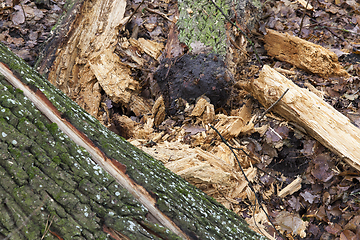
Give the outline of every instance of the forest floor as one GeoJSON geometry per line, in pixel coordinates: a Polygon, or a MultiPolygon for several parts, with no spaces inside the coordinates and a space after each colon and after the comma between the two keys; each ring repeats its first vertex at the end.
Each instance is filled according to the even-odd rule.
{"type": "MultiPolygon", "coordinates": [[[[237,147],[234,151],[245,173],[276,228],[289,239],[360,239],[360,172],[351,167],[296,125],[269,111],[257,124],[253,123],[266,109],[246,91],[235,86],[229,88],[227,101],[218,101],[215,107],[207,97],[189,100],[174,99],[171,111],[165,110],[154,89],[154,75],[161,74],[158,61],[150,61],[132,71],[142,85],[141,95],[154,106],[152,116],[136,116],[124,106],[118,106],[104,94],[98,118],[112,130],[121,135],[133,144],[163,162],[166,167],[185,178],[224,205],[246,219],[253,229],[269,237],[280,238],[255,200],[255,195],[248,186],[236,159],[228,147],[208,124],[214,126],[232,146],[237,147]],[[280,192],[292,182],[297,189],[285,195],[280,192]],[[239,132],[234,133],[233,126],[235,122],[239,132]]],[[[310,1],[313,10],[307,10],[297,1],[282,0],[278,1],[262,1],[262,18],[248,34],[255,44],[255,48],[264,63],[278,69],[296,84],[322,95],[323,99],[337,110],[349,118],[354,125],[360,128],[360,36],[360,5],[354,0],[326,0],[310,1]],[[333,51],[339,58],[340,63],[351,77],[346,78],[338,77],[324,78],[298,69],[288,63],[279,61],[267,55],[263,40],[267,28],[297,36],[333,51]]],[[[65,7],[65,0],[40,1],[39,5],[29,0],[20,1],[8,0],[0,4],[0,40],[31,65],[34,66],[38,52],[65,7]]],[[[128,37],[149,39],[166,45],[175,38],[169,32],[177,11],[177,2],[172,0],[156,0],[151,2],[144,2],[122,34],[128,37]]],[[[252,49],[248,46],[247,57],[237,67],[237,73],[234,77],[235,82],[256,77],[260,69],[252,49]]],[[[171,49],[180,55],[187,51],[189,46],[175,42],[171,49]]],[[[130,15],[142,1],[128,1],[126,16],[130,15]]],[[[179,65],[179,71],[185,66],[196,65],[196,60],[182,58],[183,65],[179,65]]],[[[192,45],[192,50],[200,49],[204,47],[192,45]]]]}

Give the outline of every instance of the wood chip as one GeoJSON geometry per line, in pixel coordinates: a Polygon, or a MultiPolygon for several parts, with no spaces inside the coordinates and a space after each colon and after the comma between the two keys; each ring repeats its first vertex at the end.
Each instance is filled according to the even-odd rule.
{"type": "Polygon", "coordinates": [[[139,89],[139,83],[132,78],[130,69],[122,64],[121,63],[119,57],[110,49],[106,49],[96,56],[92,58],[89,62],[91,69],[95,75],[101,86],[106,93],[113,102],[118,103],[127,104],[130,102],[131,96],[134,91],[139,89]]]}
{"type": "Polygon", "coordinates": [[[278,196],[282,198],[287,197],[285,196],[290,195],[296,192],[301,189],[301,184],[302,180],[301,177],[298,177],[287,186],[278,193],[278,196]]]}
{"type": "Polygon", "coordinates": [[[264,36],[265,48],[269,55],[278,59],[292,64],[299,68],[313,73],[326,78],[333,76],[338,76],[349,77],[349,75],[343,67],[339,63],[336,54],[321,46],[291,35],[281,33],[267,28],[267,35],[264,36]]]}
{"type": "Polygon", "coordinates": [[[154,125],[157,127],[164,121],[166,113],[165,110],[165,106],[164,101],[162,96],[160,96],[155,102],[155,103],[152,109],[152,112],[154,120],[154,125]]]}

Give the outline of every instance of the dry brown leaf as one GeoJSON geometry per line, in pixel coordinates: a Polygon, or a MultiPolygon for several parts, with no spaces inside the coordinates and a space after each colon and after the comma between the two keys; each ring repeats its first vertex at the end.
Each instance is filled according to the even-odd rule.
{"type": "Polygon", "coordinates": [[[349,230],[344,230],[340,235],[340,240],[356,240],[358,239],[356,235],[356,234],[349,230]]]}
{"type": "Polygon", "coordinates": [[[356,215],[358,216],[354,216],[345,226],[344,229],[348,229],[351,230],[356,231],[356,227],[360,226],[360,215],[356,215]]]}
{"type": "Polygon", "coordinates": [[[12,14],[12,18],[11,18],[14,25],[19,25],[25,22],[25,14],[21,6],[20,5],[16,5],[15,7],[14,5],[14,9],[17,10],[12,14]]]}
{"type": "Polygon", "coordinates": [[[303,238],[307,236],[306,235],[305,231],[308,224],[308,222],[303,221],[299,216],[298,214],[293,214],[286,211],[281,211],[276,217],[276,222],[281,228],[284,231],[290,232],[295,235],[298,235],[303,238]]]}
{"type": "Polygon", "coordinates": [[[299,194],[304,198],[304,200],[310,203],[311,205],[317,197],[318,199],[319,197],[318,195],[314,195],[307,191],[303,192],[299,194]]]}

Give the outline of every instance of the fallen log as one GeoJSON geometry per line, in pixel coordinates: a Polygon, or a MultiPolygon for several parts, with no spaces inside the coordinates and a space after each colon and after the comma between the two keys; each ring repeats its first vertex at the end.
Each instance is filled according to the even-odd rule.
{"type": "Polygon", "coordinates": [[[149,156],[106,128],[98,121],[50,83],[0,43],[0,213],[0,238],[23,239],[172,239],[263,239],[259,235],[252,231],[241,218],[166,168],[158,161],[149,156]]]}
{"type": "Polygon", "coordinates": [[[261,71],[259,77],[248,83],[242,86],[247,90],[266,108],[270,107],[275,102],[276,102],[287,89],[289,90],[284,97],[271,109],[289,121],[295,122],[305,129],[308,133],[322,144],[341,157],[350,165],[360,171],[360,129],[353,125],[348,118],[339,112],[319,97],[306,89],[301,88],[269,66],[265,65],[261,71]]]}

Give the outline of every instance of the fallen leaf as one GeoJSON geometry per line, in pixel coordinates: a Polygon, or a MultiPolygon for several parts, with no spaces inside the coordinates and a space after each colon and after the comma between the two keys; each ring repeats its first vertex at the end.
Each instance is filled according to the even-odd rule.
{"type": "Polygon", "coordinates": [[[358,216],[355,216],[346,224],[344,228],[347,229],[351,230],[356,231],[356,227],[360,226],[360,215],[356,215],[358,216]]]}
{"type": "Polygon", "coordinates": [[[293,196],[292,196],[290,200],[288,200],[288,202],[291,208],[292,208],[296,211],[299,211],[301,207],[299,200],[299,199],[293,196]]]}
{"type": "Polygon", "coordinates": [[[23,10],[21,6],[19,5],[17,5],[13,8],[17,11],[15,11],[12,16],[12,21],[14,24],[15,25],[19,25],[25,22],[25,15],[23,10]]]}
{"type": "Polygon", "coordinates": [[[337,236],[339,232],[343,230],[342,229],[340,225],[338,224],[331,224],[327,226],[326,225],[325,230],[331,234],[336,236],[336,234],[337,236]]]}
{"type": "Polygon", "coordinates": [[[305,231],[308,224],[308,222],[303,221],[299,216],[298,214],[293,214],[286,211],[282,211],[277,215],[275,219],[276,223],[280,226],[282,230],[286,231],[291,232],[295,235],[298,235],[303,238],[307,236],[306,235],[305,231]]]}
{"type": "Polygon", "coordinates": [[[330,180],[334,175],[334,173],[329,167],[330,156],[327,154],[321,154],[317,156],[314,161],[315,165],[312,169],[311,172],[314,177],[324,182],[326,182],[330,180]]]}
{"type": "Polygon", "coordinates": [[[184,128],[185,132],[191,134],[189,135],[194,135],[200,132],[206,131],[206,129],[205,128],[198,126],[186,125],[182,128],[184,128]]]}
{"type": "Polygon", "coordinates": [[[357,238],[357,236],[352,231],[348,230],[344,230],[340,235],[340,240],[356,240],[357,238]]]}
{"type": "Polygon", "coordinates": [[[315,199],[319,197],[318,195],[314,195],[307,191],[303,192],[299,194],[304,198],[304,200],[310,203],[311,204],[313,203],[315,199]]]}

